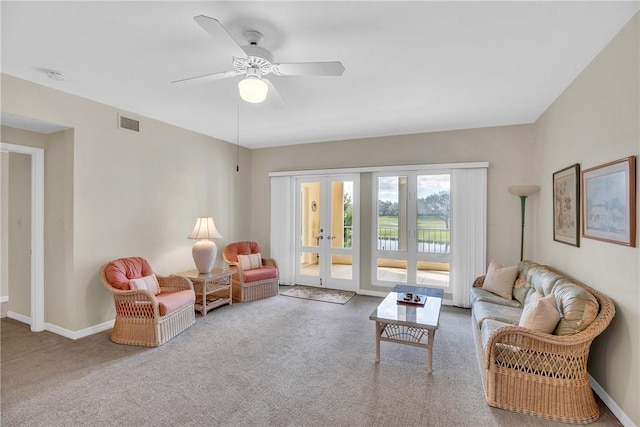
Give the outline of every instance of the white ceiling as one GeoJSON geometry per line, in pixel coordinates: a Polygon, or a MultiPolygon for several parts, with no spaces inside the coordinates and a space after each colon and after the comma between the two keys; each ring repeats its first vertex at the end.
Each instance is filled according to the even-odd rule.
{"type": "Polygon", "coordinates": [[[18,2],[2,1],[2,72],[234,143],[238,140],[238,107],[240,144],[249,148],[534,122],[640,8],[637,1],[510,2],[350,1],[310,2],[306,1],[210,2],[18,2]],[[227,79],[196,85],[171,85],[170,81],[230,69],[231,59],[192,18],[202,14],[218,19],[240,43],[245,30],[252,29],[265,34],[262,46],[272,51],[276,62],[341,61],[346,69],[342,77],[270,77],[287,104],[284,109],[274,109],[268,104],[238,103],[237,79],[227,79]],[[67,79],[59,82],[46,77],[45,68],[62,72],[67,79]]]}

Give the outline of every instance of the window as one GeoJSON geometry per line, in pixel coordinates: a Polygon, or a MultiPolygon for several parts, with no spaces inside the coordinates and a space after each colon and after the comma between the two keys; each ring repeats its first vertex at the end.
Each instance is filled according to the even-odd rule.
{"type": "Polygon", "coordinates": [[[374,270],[373,279],[376,284],[391,286],[400,283],[447,287],[449,283],[451,244],[451,229],[450,225],[451,211],[451,176],[449,172],[433,172],[429,171],[398,174],[374,174],[376,208],[373,234],[376,245],[373,262],[374,270]]]}

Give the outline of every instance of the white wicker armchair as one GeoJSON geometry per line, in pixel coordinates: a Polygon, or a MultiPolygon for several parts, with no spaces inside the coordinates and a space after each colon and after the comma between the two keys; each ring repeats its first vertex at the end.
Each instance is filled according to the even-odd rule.
{"type": "Polygon", "coordinates": [[[135,289],[130,289],[129,284],[130,280],[152,275],[153,271],[145,259],[137,257],[114,260],[102,266],[100,270],[100,275],[103,285],[113,294],[116,313],[114,325],[111,336],[111,340],[120,344],[147,346],[160,346],[195,323],[195,313],[194,309],[195,295],[191,281],[181,276],[156,276],[159,286],[159,293],[155,294],[147,290],[135,289]]]}
{"type": "Polygon", "coordinates": [[[232,286],[233,300],[241,302],[250,301],[274,296],[278,294],[279,277],[278,266],[275,259],[261,257],[260,248],[257,242],[249,241],[231,243],[224,248],[223,257],[226,263],[235,268],[235,272],[232,277],[232,286]],[[260,254],[261,261],[259,265],[255,265],[256,268],[249,269],[241,263],[238,257],[242,255],[256,255],[260,254]]]}

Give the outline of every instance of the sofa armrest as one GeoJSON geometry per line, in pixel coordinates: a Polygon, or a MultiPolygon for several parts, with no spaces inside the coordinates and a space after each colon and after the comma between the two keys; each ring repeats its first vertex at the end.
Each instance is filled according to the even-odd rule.
{"type": "Polygon", "coordinates": [[[590,346],[594,338],[591,334],[579,333],[567,336],[558,336],[544,333],[518,326],[504,326],[495,330],[488,340],[486,349],[488,353],[485,358],[486,368],[490,368],[491,365],[497,365],[523,372],[539,374],[545,376],[563,379],[568,378],[576,378],[586,376],[586,367],[590,346]]]}
{"type": "Polygon", "coordinates": [[[160,292],[172,292],[185,290],[194,289],[191,280],[185,277],[176,275],[171,275],[169,276],[157,276],[158,281],[160,286],[160,292]]]}

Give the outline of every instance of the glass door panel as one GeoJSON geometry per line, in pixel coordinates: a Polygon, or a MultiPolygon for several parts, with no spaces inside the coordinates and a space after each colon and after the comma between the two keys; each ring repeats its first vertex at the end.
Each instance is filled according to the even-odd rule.
{"type": "Polygon", "coordinates": [[[321,265],[320,241],[321,231],[320,223],[321,219],[321,203],[320,196],[321,184],[319,179],[306,179],[298,181],[298,209],[296,217],[298,241],[297,253],[298,265],[296,269],[296,283],[314,286],[320,286],[322,273],[320,269],[321,265]]]}
{"type": "Polygon", "coordinates": [[[409,236],[407,224],[408,214],[407,204],[408,194],[408,183],[407,176],[402,175],[398,176],[381,176],[377,178],[377,225],[375,238],[377,242],[376,248],[378,252],[375,276],[378,282],[401,283],[407,283],[407,251],[409,236]]]}
{"type": "Polygon", "coordinates": [[[352,280],[353,276],[353,259],[351,256],[341,255],[333,255],[331,265],[331,278],[335,279],[352,280]]]}
{"type": "Polygon", "coordinates": [[[377,280],[396,283],[407,283],[407,260],[377,258],[377,280]]]}
{"type": "Polygon", "coordinates": [[[450,204],[450,174],[424,174],[417,176],[416,199],[417,204],[416,211],[416,281],[418,285],[447,287],[449,283],[450,259],[450,222],[451,209],[450,204]]]}

